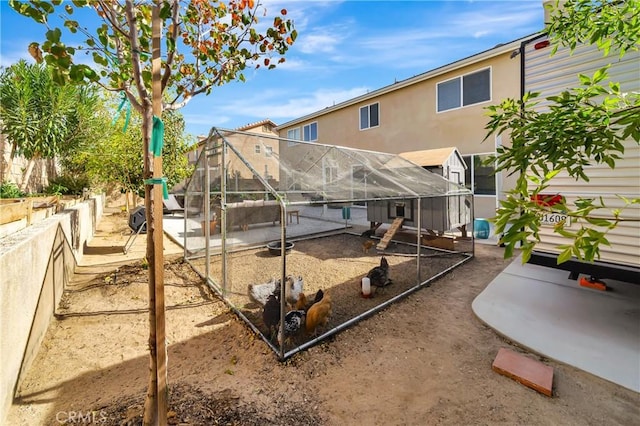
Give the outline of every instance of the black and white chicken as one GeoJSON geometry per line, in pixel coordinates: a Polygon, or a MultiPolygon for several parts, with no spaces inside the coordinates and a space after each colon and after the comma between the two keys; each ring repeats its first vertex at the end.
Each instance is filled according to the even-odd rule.
{"type": "Polygon", "coordinates": [[[372,287],[376,287],[377,289],[381,289],[392,284],[392,281],[389,277],[389,266],[387,261],[383,255],[380,261],[380,265],[373,268],[367,273],[367,277],[370,279],[370,283],[372,287]]]}
{"type": "MultiPolygon", "coordinates": [[[[280,279],[271,278],[268,282],[257,284],[249,284],[248,291],[250,299],[258,303],[263,306],[265,305],[269,295],[277,293],[279,296],[280,292],[280,279]]],[[[286,278],[286,284],[285,289],[286,301],[292,305],[295,304],[304,288],[304,282],[301,276],[288,275],[286,278]]]]}
{"type": "Polygon", "coordinates": [[[284,340],[290,339],[299,333],[304,327],[305,319],[306,315],[304,310],[292,310],[285,315],[284,324],[284,334],[281,329],[278,334],[278,343],[282,345],[283,339],[283,333],[284,335],[284,340]]]}

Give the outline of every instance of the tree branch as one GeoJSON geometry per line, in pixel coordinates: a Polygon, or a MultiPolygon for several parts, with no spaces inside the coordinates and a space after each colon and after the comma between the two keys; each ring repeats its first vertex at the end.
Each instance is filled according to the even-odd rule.
{"type": "Polygon", "coordinates": [[[106,2],[103,0],[97,0],[100,7],[105,13],[105,18],[109,23],[109,24],[114,31],[120,33],[123,37],[127,38],[128,34],[125,28],[121,27],[118,23],[117,19],[115,19],[119,14],[113,7],[113,2],[106,2]],[[107,13],[108,10],[111,13],[107,13]]]}
{"type": "MultiPolygon", "coordinates": [[[[125,9],[127,22],[129,26],[129,35],[128,37],[131,43],[131,62],[133,70],[133,79],[140,97],[140,103],[150,105],[151,103],[150,95],[146,87],[142,78],[142,71],[140,61],[140,45],[137,31],[137,18],[135,14],[135,6],[132,0],[126,0],[126,5],[125,9]]],[[[131,93],[127,93],[128,97],[134,96],[131,93]]]]}
{"type": "MultiPolygon", "coordinates": [[[[177,39],[180,27],[179,16],[180,6],[178,0],[173,0],[172,7],[171,21],[172,31],[168,32],[167,38],[171,41],[174,47],[177,45],[177,39]]],[[[167,52],[167,58],[164,67],[164,72],[161,81],[162,93],[168,84],[171,74],[172,74],[171,67],[175,58],[175,49],[167,52]]]]}

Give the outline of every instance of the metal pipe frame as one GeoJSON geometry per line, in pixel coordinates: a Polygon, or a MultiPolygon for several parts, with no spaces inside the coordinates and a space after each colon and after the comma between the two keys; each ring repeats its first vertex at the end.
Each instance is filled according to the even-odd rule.
{"type": "MultiPolygon", "coordinates": [[[[464,253],[450,252],[450,254],[459,254],[465,257],[462,260],[424,281],[414,286],[409,288],[403,292],[365,312],[356,316],[309,341],[287,352],[284,351],[284,338],[280,345],[276,346],[234,305],[227,299],[221,289],[211,277],[204,276],[188,259],[187,261],[199,276],[204,279],[211,290],[214,291],[233,312],[245,321],[249,326],[274,352],[281,362],[285,361],[297,353],[307,349],[336,334],[352,326],[398,301],[425,287],[429,287],[432,283],[473,258],[473,255],[469,255],[464,253]]],[[[281,305],[281,320],[280,327],[283,327],[284,320],[283,309],[286,302],[284,299],[284,285],[281,285],[281,292],[281,305]]],[[[281,253],[282,258],[285,259],[284,253],[281,253]]],[[[418,263],[421,257],[417,255],[418,263]]],[[[286,264],[286,260],[282,261],[286,264]]]]}

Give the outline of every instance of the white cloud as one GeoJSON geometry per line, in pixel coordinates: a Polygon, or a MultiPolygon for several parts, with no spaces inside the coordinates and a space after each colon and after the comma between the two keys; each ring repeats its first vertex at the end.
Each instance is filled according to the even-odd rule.
{"type": "Polygon", "coordinates": [[[479,2],[479,10],[467,12],[459,15],[452,15],[451,21],[447,23],[447,27],[451,30],[451,34],[455,34],[458,36],[470,36],[479,35],[480,37],[495,34],[513,34],[515,33],[525,35],[530,32],[543,29],[543,19],[542,4],[538,2],[524,2],[517,3],[517,9],[510,8],[508,13],[501,9],[501,5],[490,4],[479,2]],[[530,31],[525,29],[530,27],[530,31]]]}
{"type": "Polygon", "coordinates": [[[298,39],[299,49],[302,53],[311,54],[328,53],[334,51],[336,45],[340,44],[340,39],[334,35],[317,33],[315,34],[309,34],[298,39]]]}
{"type": "Polygon", "coordinates": [[[224,104],[222,110],[231,112],[235,114],[260,118],[268,117],[274,119],[287,119],[308,114],[361,95],[367,92],[368,88],[364,87],[355,87],[350,89],[320,89],[310,93],[295,92],[295,97],[292,93],[287,94],[273,90],[262,92],[251,97],[245,97],[224,104]]]}
{"type": "Polygon", "coordinates": [[[232,119],[228,116],[211,114],[191,113],[187,112],[188,106],[181,110],[184,117],[185,121],[192,125],[212,125],[214,121],[217,125],[227,123],[232,119]]]}
{"type": "Polygon", "coordinates": [[[280,64],[277,64],[277,69],[284,70],[294,71],[301,70],[308,70],[314,66],[306,61],[294,58],[285,57],[286,61],[280,64]]]}

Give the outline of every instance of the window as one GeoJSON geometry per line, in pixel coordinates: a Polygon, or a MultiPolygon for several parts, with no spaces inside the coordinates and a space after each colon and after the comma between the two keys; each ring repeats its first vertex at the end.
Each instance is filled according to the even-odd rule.
{"type": "Polygon", "coordinates": [[[315,122],[308,125],[303,126],[303,140],[306,141],[317,141],[318,137],[318,129],[317,122],[315,122]]]}
{"type": "Polygon", "coordinates": [[[441,112],[491,100],[491,77],[490,68],[471,73],[443,82],[437,84],[437,111],[441,112]]]}
{"type": "Polygon", "coordinates": [[[272,156],[272,154],[273,150],[271,146],[265,146],[265,156],[268,157],[272,156]]]}
{"type": "Polygon", "coordinates": [[[482,154],[478,155],[464,156],[463,158],[467,166],[465,173],[465,186],[472,191],[474,195],[496,195],[496,184],[495,167],[492,165],[484,165],[483,162],[489,158],[492,154],[482,154]]]}
{"type": "Polygon", "coordinates": [[[366,129],[379,126],[379,102],[374,104],[368,105],[360,108],[360,130],[366,129]]]}
{"type": "MultiPolygon", "coordinates": [[[[300,129],[301,128],[295,128],[287,131],[287,138],[290,139],[297,140],[301,140],[300,129]]],[[[297,144],[294,142],[289,141],[287,146],[293,146],[297,144]]]]}
{"type": "Polygon", "coordinates": [[[453,80],[438,84],[437,88],[438,108],[438,112],[461,107],[460,105],[461,81],[459,77],[453,80]]]}
{"type": "Polygon", "coordinates": [[[256,154],[260,154],[261,150],[260,149],[260,145],[257,145],[257,143],[254,147],[254,151],[256,154]]]}

